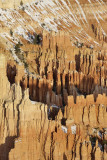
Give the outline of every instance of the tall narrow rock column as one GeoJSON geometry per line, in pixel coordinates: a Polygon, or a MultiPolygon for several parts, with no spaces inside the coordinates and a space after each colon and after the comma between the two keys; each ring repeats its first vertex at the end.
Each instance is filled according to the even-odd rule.
{"type": "Polygon", "coordinates": [[[10,86],[9,85],[6,73],[6,60],[3,54],[0,54],[0,100],[3,99],[6,94],[7,93],[10,86]]]}

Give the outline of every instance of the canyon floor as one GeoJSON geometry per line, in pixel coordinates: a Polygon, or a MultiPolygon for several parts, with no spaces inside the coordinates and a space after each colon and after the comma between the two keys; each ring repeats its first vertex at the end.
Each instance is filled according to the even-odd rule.
{"type": "Polygon", "coordinates": [[[0,160],[107,160],[107,0],[101,0],[39,0],[31,2],[28,0],[28,2],[24,0],[24,1],[12,1],[10,6],[10,1],[0,1],[0,84],[0,160]]]}

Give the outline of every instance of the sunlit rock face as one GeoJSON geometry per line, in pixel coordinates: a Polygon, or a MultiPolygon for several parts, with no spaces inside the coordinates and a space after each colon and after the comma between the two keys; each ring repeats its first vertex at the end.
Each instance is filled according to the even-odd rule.
{"type": "Polygon", "coordinates": [[[76,1],[72,0],[47,0],[31,2],[22,0],[22,2],[18,1],[0,1],[0,84],[0,160],[85,160],[107,160],[107,27],[107,6],[106,1],[98,0],[95,1],[81,0],[76,1]]]}
{"type": "MultiPolygon", "coordinates": [[[[26,159],[58,159],[79,159],[83,156],[83,159],[93,159],[101,157],[105,159],[107,155],[106,150],[106,142],[107,138],[106,134],[107,130],[106,131],[107,121],[106,122],[107,115],[107,101],[106,90],[101,94],[99,89],[95,87],[93,94],[88,95],[88,92],[85,98],[84,96],[84,91],[80,96],[74,82],[73,86],[71,83],[71,91],[67,90],[64,84],[66,80],[62,79],[63,85],[64,95],[58,94],[56,93],[62,93],[62,89],[57,90],[57,86],[52,92],[53,87],[49,85],[54,80],[52,75],[49,80],[49,73],[45,78],[41,77],[41,82],[38,76],[37,82],[33,75],[29,77],[25,78],[19,73],[24,73],[24,67],[9,61],[6,61],[5,54],[0,54],[1,62],[2,62],[0,66],[1,72],[2,73],[0,78],[6,80],[1,82],[6,84],[6,89],[5,94],[1,94],[0,108],[1,120],[0,124],[1,128],[0,141],[0,156],[1,160],[26,159]],[[15,83],[10,83],[12,79],[8,77],[12,77],[15,79],[15,83]],[[43,84],[51,87],[48,87],[44,90],[43,84]],[[46,93],[47,95],[45,101],[43,101],[46,93]],[[66,106],[64,105],[63,100],[65,99],[66,106]],[[12,66],[6,69],[9,65],[12,66]],[[60,104],[58,97],[60,97],[60,104]],[[38,84],[40,87],[35,86],[38,84]],[[49,101],[50,98],[53,101],[49,101]]],[[[1,90],[3,90],[3,85],[1,85],[1,90]]],[[[57,81],[60,80],[60,78],[56,78],[57,81]]],[[[56,83],[53,85],[60,84],[61,83],[56,83]]],[[[68,80],[67,84],[70,85],[68,80]]],[[[60,75],[60,69],[59,72],[60,75]]]]}
{"type": "Polygon", "coordinates": [[[9,85],[11,84],[7,84],[8,80],[6,74],[6,62],[5,58],[3,54],[0,54],[0,97],[1,101],[3,97],[4,98],[6,96],[6,92],[10,91],[9,90],[9,85]]]}

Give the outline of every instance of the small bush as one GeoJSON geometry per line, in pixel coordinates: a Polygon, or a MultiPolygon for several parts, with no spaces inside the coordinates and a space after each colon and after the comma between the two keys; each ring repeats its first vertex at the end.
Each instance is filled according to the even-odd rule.
{"type": "Polygon", "coordinates": [[[40,44],[41,40],[41,39],[40,35],[34,34],[34,36],[33,43],[36,44],[40,44]]]}
{"type": "Polygon", "coordinates": [[[24,65],[27,70],[28,67],[28,63],[26,62],[24,62],[24,65]]]}
{"type": "Polygon", "coordinates": [[[35,5],[38,5],[38,2],[35,2],[35,5]]]}
{"type": "Polygon", "coordinates": [[[21,0],[20,5],[23,6],[23,1],[21,0]]]}
{"type": "Polygon", "coordinates": [[[20,53],[21,52],[20,45],[21,45],[20,42],[19,43],[15,45],[15,51],[16,53],[20,53]]]}
{"type": "Polygon", "coordinates": [[[44,29],[45,24],[46,23],[42,23],[41,25],[44,29]]]}
{"type": "Polygon", "coordinates": [[[24,9],[26,8],[22,7],[22,11],[26,10],[24,9]]]}
{"type": "Polygon", "coordinates": [[[13,32],[11,28],[10,31],[10,35],[13,36],[13,32]]]}
{"type": "Polygon", "coordinates": [[[83,43],[79,43],[77,40],[74,44],[76,45],[76,47],[81,48],[85,45],[83,43]]]}

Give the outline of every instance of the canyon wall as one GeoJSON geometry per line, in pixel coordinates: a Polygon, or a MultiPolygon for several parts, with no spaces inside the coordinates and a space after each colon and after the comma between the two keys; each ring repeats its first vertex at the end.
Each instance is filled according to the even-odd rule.
{"type": "Polygon", "coordinates": [[[107,36],[106,31],[107,9],[106,1],[89,1],[83,0],[73,1],[64,0],[56,1],[44,0],[33,3],[23,0],[22,2],[27,5],[23,6],[21,1],[0,1],[0,14],[0,118],[0,160],[85,160],[107,160],[107,36]],[[20,6],[18,10],[16,6],[20,6]]]}
{"type": "MultiPolygon", "coordinates": [[[[106,160],[107,156],[105,140],[107,140],[106,129],[107,123],[106,125],[107,113],[106,109],[107,105],[107,95],[98,95],[96,102],[94,102],[93,95],[90,95],[85,98],[82,96],[78,96],[77,100],[75,105],[73,96],[68,96],[68,103],[63,112],[59,107],[58,112],[55,116],[55,120],[49,119],[49,114],[53,109],[57,110],[58,106],[56,109],[35,101],[31,101],[29,98],[29,89],[22,90],[18,82],[12,84],[8,81],[7,76],[6,61],[4,55],[0,55],[0,60],[2,60],[2,65],[0,65],[0,70],[2,70],[0,78],[6,80],[2,83],[6,83],[6,90],[10,92],[8,96],[8,92],[5,92],[5,96],[1,97],[0,95],[0,113],[1,117],[0,122],[1,129],[0,130],[0,160],[19,160],[17,159],[26,160],[24,159],[32,160],[44,160],[53,159],[57,160],[61,159],[65,160],[76,159],[88,159],[86,160],[102,159],[106,160]]],[[[16,76],[17,78],[17,73],[21,73],[17,71],[16,76]]],[[[24,68],[19,66],[20,69],[24,68]]]]}
{"type": "MultiPolygon", "coordinates": [[[[25,52],[24,56],[25,70],[23,65],[14,65],[8,64],[7,76],[10,82],[20,83],[23,89],[29,88],[30,99],[48,104],[55,104],[59,106],[67,105],[67,98],[70,94],[74,96],[74,102],[76,103],[77,96],[83,95],[86,96],[93,93],[94,101],[96,101],[98,94],[107,94],[107,64],[106,59],[107,61],[107,55],[106,50],[99,51],[84,47],[80,48],[72,47],[72,43],[70,41],[70,34],[62,32],[57,33],[53,32],[49,33],[43,32],[43,38],[42,45],[36,46],[31,46],[29,45],[21,47],[25,52]],[[31,53],[31,49],[35,51],[35,53],[31,53]],[[26,69],[30,72],[25,74],[26,69]]],[[[19,52],[18,56],[20,59],[21,55],[19,52]]]]}

